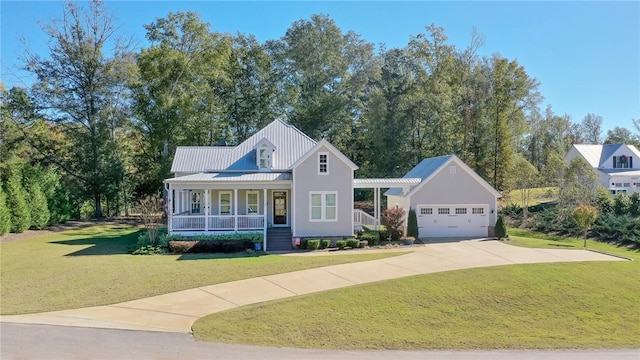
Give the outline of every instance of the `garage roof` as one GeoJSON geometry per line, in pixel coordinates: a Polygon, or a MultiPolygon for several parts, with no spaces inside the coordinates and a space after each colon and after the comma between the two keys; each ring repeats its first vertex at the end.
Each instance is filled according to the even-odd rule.
{"type": "Polygon", "coordinates": [[[364,178],[360,179],[353,179],[353,188],[389,188],[399,186],[408,186],[415,185],[419,184],[422,180],[421,178],[370,178],[372,179],[364,178]]]}

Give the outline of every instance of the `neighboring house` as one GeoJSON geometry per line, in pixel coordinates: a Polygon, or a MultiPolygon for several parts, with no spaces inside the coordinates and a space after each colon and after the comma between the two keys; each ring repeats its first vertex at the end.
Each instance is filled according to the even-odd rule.
{"type": "Polygon", "coordinates": [[[401,207],[405,209],[415,209],[418,221],[419,234],[421,238],[438,237],[486,237],[492,234],[497,217],[497,200],[501,195],[491,186],[455,155],[448,155],[434,158],[425,159],[406,174],[404,178],[417,178],[421,179],[420,183],[407,189],[393,188],[386,192],[388,207],[401,207]]]}
{"type": "Polygon", "coordinates": [[[614,194],[621,192],[626,192],[640,191],[640,152],[634,145],[617,144],[593,145],[589,144],[574,144],[565,157],[565,162],[568,163],[575,157],[580,157],[586,161],[594,170],[598,176],[599,183],[614,194]]]}
{"type": "MultiPolygon", "coordinates": [[[[460,169],[457,175],[447,179],[420,174],[399,179],[354,179],[355,164],[326,140],[316,142],[296,128],[277,119],[237,146],[177,147],[171,171],[176,177],[164,180],[167,192],[168,230],[171,234],[195,235],[227,232],[258,231],[264,233],[264,249],[269,250],[290,250],[295,239],[309,237],[343,238],[353,236],[354,229],[362,226],[375,227],[379,225],[380,213],[380,190],[384,188],[398,188],[400,192],[415,194],[414,200],[403,202],[401,206],[422,206],[426,204],[465,204],[473,222],[459,225],[468,228],[476,225],[483,230],[461,231],[456,227],[447,226],[434,233],[429,225],[421,232],[426,236],[487,236],[487,227],[495,223],[495,198],[499,195],[456,157],[447,157],[460,169]],[[354,191],[357,187],[374,189],[376,214],[371,215],[354,208],[354,191]],[[432,186],[437,196],[430,195],[432,186]]],[[[452,205],[450,210],[453,217],[460,209],[452,205]]],[[[436,158],[424,162],[441,161],[436,158]]],[[[420,220],[426,213],[419,213],[420,220]]],[[[439,218],[442,224],[449,223],[439,218]]],[[[421,207],[418,211],[427,211],[421,207]]]]}

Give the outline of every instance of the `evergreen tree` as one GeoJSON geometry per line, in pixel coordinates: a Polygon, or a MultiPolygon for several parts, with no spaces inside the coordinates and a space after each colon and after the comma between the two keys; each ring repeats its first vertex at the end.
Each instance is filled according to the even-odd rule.
{"type": "Polygon", "coordinates": [[[30,213],[31,217],[31,227],[37,229],[43,229],[48,223],[50,216],[50,212],[48,206],[46,197],[38,181],[34,181],[30,188],[30,205],[31,209],[30,213]]]}
{"type": "Polygon", "coordinates": [[[0,235],[3,235],[11,230],[11,212],[7,206],[6,199],[6,195],[4,191],[1,182],[0,184],[0,235]]]}
{"type": "Polygon", "coordinates": [[[410,209],[408,214],[407,235],[407,236],[412,237],[413,237],[417,240],[419,237],[419,232],[416,213],[414,209],[410,209]]]}
{"type": "Polygon", "coordinates": [[[495,230],[495,236],[500,239],[506,238],[507,236],[507,231],[506,226],[505,219],[503,215],[499,215],[496,223],[495,230]]]}
{"type": "Polygon", "coordinates": [[[10,172],[6,187],[7,193],[7,202],[11,215],[11,232],[20,233],[28,229],[31,223],[31,216],[29,207],[26,201],[26,194],[24,189],[21,184],[21,177],[20,172],[13,168],[10,172]]]}

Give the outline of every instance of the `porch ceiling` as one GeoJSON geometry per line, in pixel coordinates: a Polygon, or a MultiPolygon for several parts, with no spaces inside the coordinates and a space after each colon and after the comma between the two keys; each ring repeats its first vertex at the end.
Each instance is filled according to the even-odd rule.
{"type": "Polygon", "coordinates": [[[415,185],[419,184],[423,180],[420,178],[374,178],[370,179],[363,178],[359,179],[353,179],[353,188],[390,188],[403,187],[415,185]]]}

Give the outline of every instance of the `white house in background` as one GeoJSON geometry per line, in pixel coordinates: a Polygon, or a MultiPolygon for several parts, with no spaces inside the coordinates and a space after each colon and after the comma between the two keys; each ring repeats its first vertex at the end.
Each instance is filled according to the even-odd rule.
{"type": "Polygon", "coordinates": [[[634,145],[618,144],[592,145],[590,144],[574,144],[565,157],[565,162],[568,163],[575,157],[581,157],[592,167],[598,176],[599,183],[614,194],[621,192],[627,192],[640,191],[640,152],[634,145]]]}
{"type": "Polygon", "coordinates": [[[448,155],[434,158],[425,159],[406,174],[404,178],[419,178],[420,182],[407,189],[395,188],[390,189],[385,193],[388,201],[388,207],[401,207],[405,209],[415,209],[418,221],[419,232],[420,238],[439,237],[486,237],[491,234],[497,219],[497,199],[502,195],[455,155],[448,155]]]}

